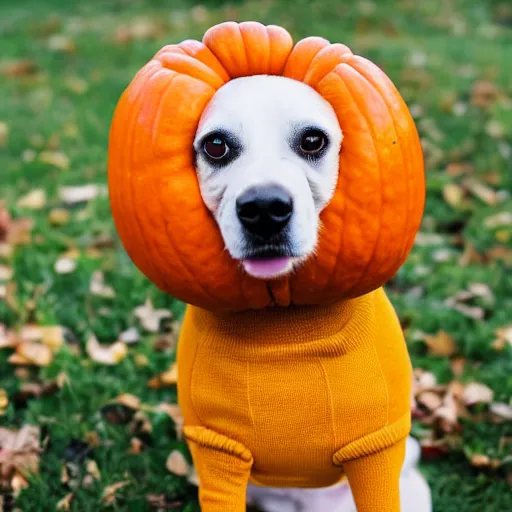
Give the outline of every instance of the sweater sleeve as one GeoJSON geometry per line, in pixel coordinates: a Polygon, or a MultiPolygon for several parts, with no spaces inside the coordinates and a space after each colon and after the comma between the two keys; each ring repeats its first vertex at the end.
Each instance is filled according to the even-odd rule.
{"type": "Polygon", "coordinates": [[[343,466],[346,474],[354,497],[358,512],[400,512],[399,478],[405,454],[405,446],[406,440],[405,438],[390,447],[376,453],[348,461],[343,466]]]}
{"type": "Polygon", "coordinates": [[[246,512],[246,491],[251,469],[253,462],[253,458],[249,450],[240,443],[204,427],[194,426],[184,427],[184,433],[189,445],[200,482],[199,498],[202,512],[246,512]]]}

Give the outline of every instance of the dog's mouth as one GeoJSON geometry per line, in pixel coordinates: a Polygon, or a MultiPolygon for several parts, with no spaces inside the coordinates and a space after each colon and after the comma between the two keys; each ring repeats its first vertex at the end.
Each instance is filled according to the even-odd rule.
{"type": "Polygon", "coordinates": [[[247,273],[252,276],[261,279],[271,279],[280,277],[290,272],[293,267],[295,262],[298,258],[285,249],[261,248],[252,252],[241,259],[242,266],[247,273]]]}

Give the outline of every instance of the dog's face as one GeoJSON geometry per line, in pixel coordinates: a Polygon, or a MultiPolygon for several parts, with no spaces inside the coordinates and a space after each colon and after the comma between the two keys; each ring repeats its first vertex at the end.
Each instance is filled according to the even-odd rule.
{"type": "Polygon", "coordinates": [[[246,272],[256,277],[266,279],[278,277],[289,272],[314,252],[317,242],[319,226],[319,214],[331,199],[337,182],[339,157],[342,134],[335,114],[330,104],[311,88],[300,82],[282,77],[255,76],[232,80],[217,91],[201,118],[194,142],[200,188],[203,200],[217,221],[227,249],[232,257],[241,262],[246,272]]]}

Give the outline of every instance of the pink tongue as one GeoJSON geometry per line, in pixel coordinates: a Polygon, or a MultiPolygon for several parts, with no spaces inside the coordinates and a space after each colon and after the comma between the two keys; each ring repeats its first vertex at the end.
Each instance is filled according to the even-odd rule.
{"type": "Polygon", "coordinates": [[[255,277],[264,278],[271,278],[287,270],[289,266],[291,258],[287,257],[277,257],[279,258],[259,259],[246,259],[242,262],[245,269],[248,273],[255,277]]]}

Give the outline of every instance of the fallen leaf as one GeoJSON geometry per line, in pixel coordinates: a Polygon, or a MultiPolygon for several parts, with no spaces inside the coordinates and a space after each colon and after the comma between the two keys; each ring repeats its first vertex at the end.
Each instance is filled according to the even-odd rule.
{"type": "Polygon", "coordinates": [[[154,309],[154,308],[150,299],[148,299],[145,304],[137,307],[134,311],[135,316],[139,319],[143,328],[147,331],[155,333],[159,332],[161,320],[165,318],[171,318],[172,316],[171,311],[164,309],[154,309]]]}
{"type": "Polygon", "coordinates": [[[86,472],[90,474],[95,480],[101,480],[101,476],[97,463],[93,460],[89,460],[86,465],[86,472]]]}
{"type": "Polygon", "coordinates": [[[38,159],[42,162],[53,166],[62,170],[66,170],[69,169],[70,163],[69,157],[60,151],[42,151],[39,155],[38,159]]]}
{"type": "Polygon", "coordinates": [[[418,232],[415,239],[415,245],[422,247],[428,246],[443,245],[444,241],[443,237],[439,235],[434,233],[430,233],[418,232]]]}
{"type": "Polygon", "coordinates": [[[74,41],[70,37],[63,34],[55,34],[48,38],[47,44],[49,49],[56,52],[73,53],[76,51],[76,45],[74,41]]]}
{"type": "Polygon", "coordinates": [[[492,389],[485,385],[480,383],[474,382],[465,386],[464,393],[463,397],[465,405],[470,406],[475,405],[481,403],[491,403],[494,397],[494,393],[492,389]]]}
{"type": "Polygon", "coordinates": [[[13,268],[5,265],[0,265],[0,281],[6,281],[10,280],[13,276],[13,268]]]}
{"type": "Polygon", "coordinates": [[[492,106],[499,96],[499,90],[495,84],[489,81],[482,80],[475,83],[472,88],[471,95],[471,101],[472,105],[477,107],[486,108],[492,106]]]}
{"type": "Polygon", "coordinates": [[[74,492],[71,492],[66,495],[60,500],[59,501],[56,506],[57,510],[67,511],[71,510],[71,503],[74,496],[74,492]]]}
{"type": "Polygon", "coordinates": [[[178,404],[174,404],[162,403],[155,407],[154,410],[156,412],[163,412],[170,417],[174,424],[176,435],[180,441],[183,437],[183,431],[184,419],[182,411],[178,404]]]}
{"type": "Polygon", "coordinates": [[[2,388],[0,388],[0,416],[4,415],[6,411],[6,409],[9,403],[9,399],[6,390],[2,388]]]}
{"type": "Polygon", "coordinates": [[[491,462],[491,460],[487,455],[481,454],[473,454],[470,458],[470,462],[473,467],[478,467],[480,468],[485,467],[489,467],[491,462]]]}
{"type": "Polygon", "coordinates": [[[57,274],[69,274],[75,271],[77,265],[75,260],[68,257],[61,257],[56,261],[54,265],[54,269],[57,274]]]}
{"type": "Polygon", "coordinates": [[[201,486],[200,485],[199,475],[195,469],[193,467],[190,473],[187,478],[187,481],[191,484],[197,487],[201,486]]]}
{"type": "Polygon", "coordinates": [[[17,497],[21,491],[21,490],[25,489],[29,487],[29,484],[25,477],[20,473],[16,472],[12,478],[10,484],[11,489],[12,487],[14,497],[17,497]]]}
{"type": "Polygon", "coordinates": [[[130,481],[122,481],[117,483],[116,483],[106,487],[103,492],[102,497],[102,504],[109,505],[115,502],[116,497],[116,493],[121,489],[125,487],[130,484],[130,481]]]}
{"type": "Polygon", "coordinates": [[[0,75],[10,78],[21,77],[34,74],[38,68],[36,64],[33,60],[29,59],[21,59],[19,60],[4,61],[0,62],[0,75]]]}
{"type": "MultiPolygon", "coordinates": [[[[19,356],[24,361],[20,364],[29,364],[39,366],[47,366],[53,361],[53,352],[48,346],[35,342],[22,342],[17,345],[15,354],[19,356]]],[[[8,360],[15,364],[18,359],[14,358],[8,360]]]]}
{"type": "Polygon", "coordinates": [[[39,456],[42,450],[39,442],[40,432],[39,427],[26,424],[19,430],[13,430],[0,427],[0,487],[11,487],[15,490],[18,485],[18,489],[24,486],[25,477],[30,475],[37,474],[39,465],[39,456]],[[18,481],[13,482],[14,478],[18,481]]]}
{"type": "Polygon", "coordinates": [[[178,371],[177,364],[173,363],[169,369],[156,377],[152,378],[148,383],[148,387],[154,389],[158,389],[162,387],[173,386],[177,384],[178,376],[178,371]]]}
{"type": "Polygon", "coordinates": [[[418,396],[417,401],[431,411],[434,411],[440,407],[443,403],[442,399],[438,394],[431,391],[427,391],[422,393],[418,396]]]}
{"type": "Polygon", "coordinates": [[[128,351],[126,345],[122,342],[118,341],[110,345],[104,345],[99,343],[94,334],[91,334],[87,340],[86,349],[87,353],[92,360],[99,363],[107,365],[117,365],[122,359],[126,357],[128,351]]]}
{"type": "Polygon", "coordinates": [[[9,130],[8,129],[8,125],[4,122],[0,122],[0,148],[2,148],[6,146],[8,135],[9,130]]]}
{"type": "Polygon", "coordinates": [[[104,188],[94,184],[87,184],[89,185],[61,187],[59,190],[59,196],[62,201],[67,204],[70,205],[78,204],[83,202],[87,202],[94,199],[100,195],[104,195],[106,192],[104,188]]]}
{"type": "Polygon", "coordinates": [[[486,217],[483,222],[485,227],[492,229],[501,227],[512,226],[512,213],[507,211],[503,211],[493,215],[486,217]]]}
{"type": "Polygon", "coordinates": [[[508,404],[500,402],[490,404],[490,412],[493,419],[495,423],[512,422],[512,406],[508,404]]]}
{"type": "Polygon", "coordinates": [[[134,361],[138,368],[139,367],[144,367],[148,366],[150,362],[147,356],[139,353],[134,356],[134,361]]]}
{"type": "Polygon", "coordinates": [[[139,410],[141,406],[141,399],[136,396],[132,394],[127,393],[123,393],[116,398],[115,397],[114,402],[122,404],[134,410],[139,410]]]}
{"type": "Polygon", "coordinates": [[[42,189],[34,189],[19,199],[16,204],[20,208],[32,210],[38,210],[43,208],[46,204],[46,192],[42,189]]]}
{"type": "Polygon", "coordinates": [[[127,451],[128,454],[133,455],[137,455],[141,453],[144,449],[144,444],[141,440],[136,437],[132,437],[130,440],[130,447],[127,451]]]}
{"type": "Polygon", "coordinates": [[[69,211],[63,208],[56,208],[51,210],[48,216],[49,223],[55,226],[60,226],[64,225],[68,223],[71,217],[71,215],[69,211]]]}
{"type": "Polygon", "coordinates": [[[146,494],[146,500],[149,506],[160,511],[169,510],[182,509],[184,503],[183,500],[171,498],[169,498],[164,494],[146,494]]]}
{"type": "MultiPolygon", "coordinates": [[[[496,330],[495,333],[497,337],[493,342],[492,345],[496,350],[502,350],[508,345],[512,346],[512,324],[509,325],[496,330]]],[[[0,347],[2,346],[1,339],[1,332],[0,335],[0,347]]]]}
{"type": "Polygon", "coordinates": [[[443,188],[443,197],[446,203],[453,207],[456,207],[460,205],[464,196],[464,190],[458,185],[454,183],[447,183],[443,188]]]}
{"type": "Polygon", "coordinates": [[[181,452],[177,450],[173,450],[169,455],[166,462],[166,468],[171,472],[179,476],[187,476],[190,471],[190,467],[186,460],[184,456],[181,452]]]}
{"type": "Polygon", "coordinates": [[[92,274],[90,283],[89,290],[92,295],[98,296],[104,298],[112,298],[116,296],[114,289],[110,286],[106,285],[104,281],[104,273],[100,271],[96,271],[92,274]]]}
{"type": "MultiPolygon", "coordinates": [[[[70,76],[65,80],[65,84],[68,89],[77,94],[84,94],[88,91],[89,87],[88,83],[83,79],[79,77],[75,76],[70,76]]],[[[66,132],[67,135],[73,138],[78,135],[78,129],[75,125],[73,128],[69,128],[73,125],[68,125],[66,132]]]]}
{"type": "Polygon", "coordinates": [[[488,205],[494,205],[497,203],[497,199],[496,192],[491,188],[480,181],[474,178],[469,178],[464,181],[464,185],[467,190],[472,194],[488,205]]]}
{"type": "Polygon", "coordinates": [[[506,129],[503,123],[496,119],[492,119],[487,122],[485,126],[485,130],[487,134],[491,137],[495,139],[503,139],[506,133],[506,129]]]}
{"type": "Polygon", "coordinates": [[[457,346],[454,340],[449,334],[442,330],[441,330],[435,335],[425,335],[425,342],[429,349],[429,353],[433,355],[450,357],[455,354],[457,350],[457,346]]]}
{"type": "Polygon", "coordinates": [[[127,344],[132,344],[137,343],[140,339],[140,334],[137,328],[136,327],[132,327],[122,332],[119,336],[119,340],[127,344]]]}

